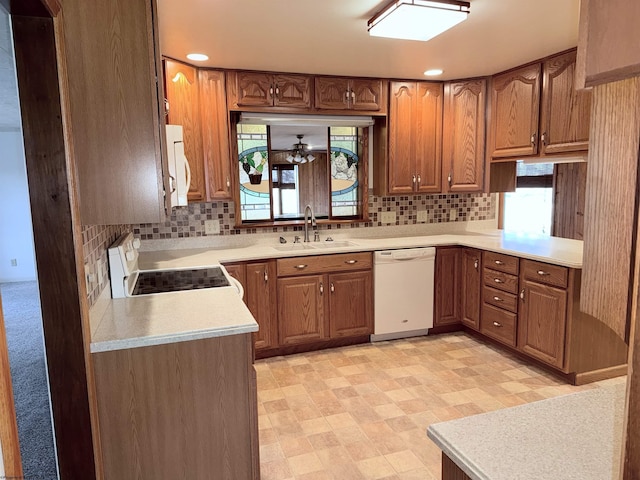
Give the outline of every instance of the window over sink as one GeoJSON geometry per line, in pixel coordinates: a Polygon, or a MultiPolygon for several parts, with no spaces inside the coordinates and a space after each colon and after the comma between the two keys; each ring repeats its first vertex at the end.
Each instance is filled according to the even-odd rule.
{"type": "Polygon", "coordinates": [[[237,143],[238,177],[239,184],[236,213],[243,225],[296,223],[304,219],[305,205],[310,205],[318,221],[360,221],[368,217],[366,196],[369,138],[369,128],[362,123],[368,120],[353,120],[354,125],[345,125],[345,120],[336,120],[337,126],[331,125],[331,116],[317,124],[276,124],[238,121],[235,125],[237,143]]]}

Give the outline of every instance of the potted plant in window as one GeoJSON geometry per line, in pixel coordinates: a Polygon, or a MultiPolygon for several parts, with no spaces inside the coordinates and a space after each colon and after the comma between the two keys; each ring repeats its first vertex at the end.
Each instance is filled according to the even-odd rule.
{"type": "Polygon", "coordinates": [[[264,166],[266,163],[266,152],[255,151],[253,154],[249,154],[243,157],[242,162],[242,167],[249,177],[250,183],[256,185],[261,183],[262,179],[262,174],[264,166]]]}

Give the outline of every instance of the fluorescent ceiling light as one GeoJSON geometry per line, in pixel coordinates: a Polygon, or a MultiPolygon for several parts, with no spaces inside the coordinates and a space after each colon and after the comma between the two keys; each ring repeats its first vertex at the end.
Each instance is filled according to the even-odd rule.
{"type": "Polygon", "coordinates": [[[441,69],[428,69],[430,70],[426,70],[424,73],[425,76],[438,76],[443,74],[443,70],[441,69]]]}
{"type": "Polygon", "coordinates": [[[187,59],[194,61],[205,61],[209,59],[209,58],[206,54],[196,53],[191,53],[187,55],[187,59]]]}
{"type": "Polygon", "coordinates": [[[426,41],[440,34],[465,20],[470,10],[470,3],[465,1],[451,0],[394,0],[368,21],[368,28],[370,35],[374,36],[403,39],[426,41]]]}
{"type": "Polygon", "coordinates": [[[271,125],[294,126],[305,126],[303,125],[336,127],[340,126],[361,127],[369,126],[374,124],[372,116],[341,116],[319,115],[296,115],[278,114],[260,113],[242,112],[239,123],[253,125],[271,125]]]}

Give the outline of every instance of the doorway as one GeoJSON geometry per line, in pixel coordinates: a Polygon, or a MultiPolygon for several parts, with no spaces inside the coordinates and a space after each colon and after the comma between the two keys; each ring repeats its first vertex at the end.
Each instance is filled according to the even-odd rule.
{"type": "Polygon", "coordinates": [[[0,118],[0,165],[4,186],[0,191],[0,287],[14,400],[24,478],[51,479],[57,478],[56,460],[47,374],[46,370],[41,311],[36,273],[31,216],[19,103],[15,72],[11,28],[11,18],[7,10],[0,3],[0,104],[4,113],[0,118]]]}

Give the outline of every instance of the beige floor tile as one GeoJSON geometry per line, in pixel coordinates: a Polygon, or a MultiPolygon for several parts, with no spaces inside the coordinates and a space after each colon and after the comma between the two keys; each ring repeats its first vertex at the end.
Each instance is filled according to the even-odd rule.
{"type": "Polygon", "coordinates": [[[325,417],[319,417],[317,418],[308,420],[300,422],[300,427],[306,436],[313,435],[332,431],[332,428],[328,422],[327,422],[325,417]]]}
{"type": "Polygon", "coordinates": [[[341,445],[333,447],[316,450],[316,453],[320,459],[325,469],[329,470],[332,466],[336,465],[353,464],[353,460],[345,446],[341,445]]]}
{"type": "Polygon", "coordinates": [[[374,410],[381,419],[387,419],[395,417],[404,416],[406,415],[404,411],[394,403],[389,403],[391,404],[386,404],[372,407],[374,410]]]}
{"type": "Polygon", "coordinates": [[[270,462],[261,462],[261,480],[288,480],[293,478],[293,474],[286,459],[279,460],[270,462]]]}
{"type": "Polygon", "coordinates": [[[292,472],[296,477],[313,472],[324,470],[322,463],[315,452],[311,452],[296,456],[290,457],[288,459],[289,465],[292,472]]]}
{"type": "Polygon", "coordinates": [[[369,439],[348,444],[344,446],[351,458],[356,462],[380,456],[380,453],[371,441],[369,439]]]}
{"type": "Polygon", "coordinates": [[[381,479],[395,474],[395,470],[384,456],[379,456],[357,462],[358,467],[365,477],[365,478],[375,480],[381,479]]]}
{"type": "Polygon", "coordinates": [[[348,413],[342,413],[325,417],[325,419],[329,424],[332,429],[335,430],[341,429],[347,427],[355,426],[356,423],[352,416],[348,413]]]}
{"type": "Polygon", "coordinates": [[[385,457],[397,473],[402,473],[424,467],[424,465],[420,459],[410,450],[405,450],[385,455],[385,457]]]}

